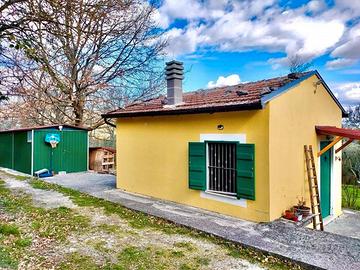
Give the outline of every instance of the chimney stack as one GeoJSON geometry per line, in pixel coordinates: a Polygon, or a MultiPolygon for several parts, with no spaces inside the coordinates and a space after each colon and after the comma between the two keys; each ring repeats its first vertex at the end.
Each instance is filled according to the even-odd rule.
{"type": "Polygon", "coordinates": [[[167,95],[168,105],[176,105],[182,103],[183,99],[182,98],[183,93],[182,92],[182,81],[184,77],[183,74],[183,63],[178,61],[172,60],[174,61],[167,62],[166,65],[166,69],[167,91],[167,95]]]}

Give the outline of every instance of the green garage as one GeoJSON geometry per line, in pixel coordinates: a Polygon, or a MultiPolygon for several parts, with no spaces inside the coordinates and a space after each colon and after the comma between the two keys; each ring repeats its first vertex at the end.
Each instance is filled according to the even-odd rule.
{"type": "Polygon", "coordinates": [[[69,173],[72,172],[88,171],[88,129],[69,125],[52,125],[50,126],[43,126],[10,130],[0,131],[0,167],[8,168],[25,173],[33,175],[37,170],[46,169],[55,173],[62,171],[69,173]]]}

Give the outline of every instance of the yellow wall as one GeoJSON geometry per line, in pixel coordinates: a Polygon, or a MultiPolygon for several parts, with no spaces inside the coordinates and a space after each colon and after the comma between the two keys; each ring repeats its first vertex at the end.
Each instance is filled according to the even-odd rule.
{"type": "MultiPolygon", "coordinates": [[[[270,219],[272,220],[279,217],[284,210],[297,203],[297,197],[306,199],[308,207],[310,205],[308,184],[306,174],[303,147],[306,144],[311,144],[317,152],[321,138],[315,134],[315,125],[330,125],[341,127],[341,122],[342,118],[341,111],[322,85],[318,86],[317,90],[313,84],[319,79],[314,75],[294,88],[274,99],[267,106],[269,110],[270,122],[269,128],[270,140],[269,146],[270,186],[270,219]]],[[[333,190],[334,214],[338,216],[341,212],[341,161],[334,161],[333,172],[334,189],[333,190]]],[[[341,158],[341,152],[336,155],[341,158]]],[[[317,157],[315,163],[318,165],[317,157]]]]}
{"type": "MultiPolygon", "coordinates": [[[[341,111],[322,86],[317,86],[316,93],[313,83],[319,79],[313,76],[295,87],[269,102],[263,110],[206,114],[147,117],[123,118],[117,119],[117,187],[129,191],[202,208],[254,221],[268,221],[280,217],[283,211],[297,203],[298,198],[304,197],[309,205],[308,183],[306,177],[303,148],[304,144],[311,144],[318,148],[320,139],[315,132],[315,125],[341,125],[341,111]],[[247,200],[247,208],[200,197],[200,191],[190,190],[188,186],[188,142],[200,142],[200,134],[215,134],[246,134],[247,143],[255,143],[256,152],[255,159],[256,176],[255,180],[256,190],[256,201],[247,200]],[[225,126],[223,131],[216,130],[219,123],[225,126]]],[[[338,216],[341,212],[341,161],[334,161],[333,176],[334,186],[333,192],[334,214],[338,216]]]]}
{"type": "Polygon", "coordinates": [[[151,117],[127,118],[117,119],[117,187],[129,191],[198,207],[254,221],[269,221],[269,211],[268,156],[268,109],[263,110],[206,114],[151,117]],[[255,143],[256,147],[256,167],[256,201],[248,200],[246,208],[212,200],[200,197],[200,191],[190,190],[188,186],[188,142],[198,142],[201,134],[233,134],[246,133],[247,143],[255,143]],[[225,125],[223,131],[216,130],[219,124],[225,125]]]}

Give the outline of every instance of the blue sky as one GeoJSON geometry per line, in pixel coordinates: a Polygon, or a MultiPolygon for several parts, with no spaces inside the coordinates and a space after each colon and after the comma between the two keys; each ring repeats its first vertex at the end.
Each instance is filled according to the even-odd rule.
{"type": "Polygon", "coordinates": [[[158,24],[162,27],[169,42],[167,50],[167,59],[177,59],[184,62],[186,71],[184,85],[186,91],[223,85],[229,85],[241,82],[253,81],[288,74],[290,59],[298,58],[312,63],[311,69],[317,69],[334,92],[345,106],[360,103],[360,1],[352,0],[295,0],[232,0],[164,0],[158,9],[156,17],[158,24]]]}

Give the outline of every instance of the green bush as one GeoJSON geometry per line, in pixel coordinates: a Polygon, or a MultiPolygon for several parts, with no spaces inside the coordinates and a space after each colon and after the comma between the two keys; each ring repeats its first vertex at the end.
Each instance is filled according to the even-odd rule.
{"type": "Polygon", "coordinates": [[[343,186],[342,190],[343,198],[343,206],[349,208],[356,209],[360,209],[360,145],[357,143],[351,143],[343,152],[343,157],[342,180],[343,186]]]}

